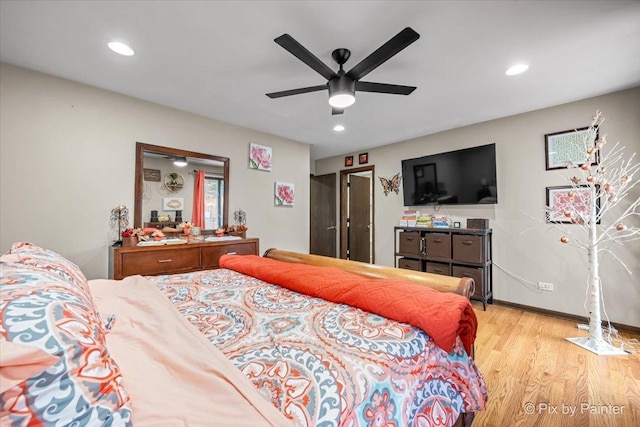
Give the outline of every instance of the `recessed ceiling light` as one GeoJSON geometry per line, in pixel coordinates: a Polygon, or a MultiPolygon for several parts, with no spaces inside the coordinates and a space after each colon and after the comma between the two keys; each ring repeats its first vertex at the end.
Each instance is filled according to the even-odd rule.
{"type": "Polygon", "coordinates": [[[529,68],[528,65],[524,64],[518,64],[514,66],[505,71],[505,74],[510,76],[519,74],[524,72],[529,68]]]}
{"type": "Polygon", "coordinates": [[[108,47],[113,51],[119,54],[126,56],[132,56],[136,53],[129,46],[121,42],[110,42],[109,44],[108,42],[108,47]]]}
{"type": "Polygon", "coordinates": [[[343,125],[339,124],[338,124],[334,126],[333,130],[337,132],[341,132],[345,130],[345,127],[343,125]]]}

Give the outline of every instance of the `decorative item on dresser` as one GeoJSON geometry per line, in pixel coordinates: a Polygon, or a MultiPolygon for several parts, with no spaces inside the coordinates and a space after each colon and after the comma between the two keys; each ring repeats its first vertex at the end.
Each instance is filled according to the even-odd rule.
{"type": "Polygon", "coordinates": [[[417,227],[396,227],[394,229],[395,236],[394,243],[394,256],[396,267],[450,276],[472,278],[475,283],[475,290],[471,298],[482,301],[485,311],[487,303],[493,303],[492,286],[492,229],[433,228],[417,227]]]}
{"type": "Polygon", "coordinates": [[[117,244],[121,243],[121,232],[129,226],[129,213],[128,208],[124,205],[119,205],[111,210],[110,222],[110,226],[114,231],[117,227],[117,237],[116,242],[117,244]]]}
{"type": "Polygon", "coordinates": [[[226,254],[255,255],[259,254],[259,239],[255,238],[227,240],[221,237],[220,241],[191,243],[180,245],[117,247],[110,247],[109,259],[109,278],[118,280],[128,276],[137,275],[156,275],[182,273],[201,270],[219,268],[219,258],[226,254]]]}

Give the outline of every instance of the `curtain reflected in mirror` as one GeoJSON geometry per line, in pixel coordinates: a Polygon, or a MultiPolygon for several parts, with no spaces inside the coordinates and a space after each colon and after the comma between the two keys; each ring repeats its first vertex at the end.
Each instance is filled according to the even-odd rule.
{"type": "Polygon", "coordinates": [[[228,184],[229,158],[146,144],[136,143],[136,170],[134,222],[135,227],[175,228],[180,222],[190,222],[206,231],[222,227],[228,223],[228,184]]]}

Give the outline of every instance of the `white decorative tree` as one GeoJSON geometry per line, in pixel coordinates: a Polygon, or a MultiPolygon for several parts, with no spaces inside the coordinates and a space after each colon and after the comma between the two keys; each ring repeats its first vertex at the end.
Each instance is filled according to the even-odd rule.
{"type": "Polygon", "coordinates": [[[598,138],[598,129],[604,120],[601,113],[597,111],[583,139],[585,159],[581,164],[571,163],[566,166],[579,172],[579,176],[570,176],[571,189],[566,196],[546,206],[547,219],[556,228],[562,231],[561,242],[587,251],[588,260],[588,286],[587,303],[589,315],[589,331],[587,337],[566,339],[599,355],[618,354],[625,354],[624,350],[613,346],[603,335],[601,312],[603,308],[602,293],[602,284],[599,274],[599,255],[605,252],[621,263],[631,275],[631,272],[621,259],[611,250],[612,246],[640,239],[640,196],[633,200],[632,190],[640,181],[633,178],[640,170],[640,163],[634,163],[635,152],[628,160],[624,160],[623,149],[617,142],[605,155],[602,149],[606,142],[606,134],[598,138]],[[592,164],[591,157],[600,155],[599,164],[592,164]]]}

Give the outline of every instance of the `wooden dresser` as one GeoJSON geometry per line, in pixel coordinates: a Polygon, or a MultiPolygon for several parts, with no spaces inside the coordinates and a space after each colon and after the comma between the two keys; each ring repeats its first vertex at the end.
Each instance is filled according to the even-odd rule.
{"type": "Polygon", "coordinates": [[[255,238],[213,242],[188,243],[179,245],[115,247],[110,247],[109,262],[109,278],[118,280],[128,276],[137,275],[152,275],[171,274],[219,268],[219,259],[223,254],[259,255],[259,239],[255,238]]]}

